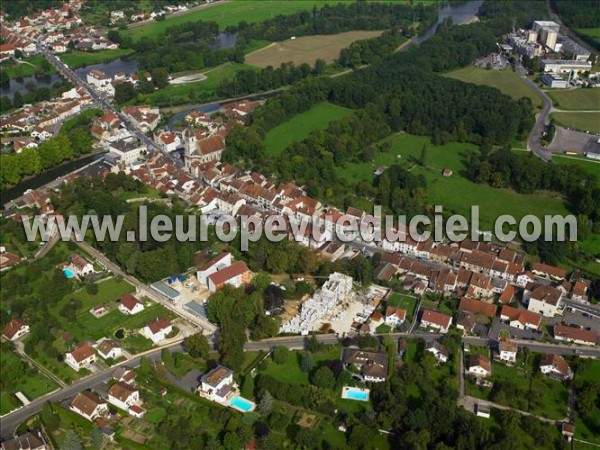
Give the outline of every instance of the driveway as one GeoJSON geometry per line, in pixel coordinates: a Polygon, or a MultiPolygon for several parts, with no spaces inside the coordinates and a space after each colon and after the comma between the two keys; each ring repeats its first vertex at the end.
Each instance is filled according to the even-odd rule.
{"type": "Polygon", "coordinates": [[[498,341],[498,336],[501,330],[506,330],[510,333],[510,337],[514,339],[529,340],[539,340],[542,338],[543,334],[535,331],[523,330],[513,327],[501,322],[499,318],[495,317],[493,321],[488,334],[488,338],[491,340],[498,341]]]}

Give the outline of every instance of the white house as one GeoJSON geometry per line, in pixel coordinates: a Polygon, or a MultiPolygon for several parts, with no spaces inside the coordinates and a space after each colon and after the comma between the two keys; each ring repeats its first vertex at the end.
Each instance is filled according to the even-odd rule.
{"type": "Polygon", "coordinates": [[[72,254],[70,258],[68,267],[73,271],[75,275],[81,278],[94,272],[93,264],[91,263],[81,256],[76,254],[72,254]]]}
{"type": "Polygon", "coordinates": [[[392,327],[396,327],[402,324],[406,318],[406,311],[402,309],[398,308],[390,307],[388,306],[385,313],[385,324],[392,327]]]}
{"type": "Polygon", "coordinates": [[[134,138],[126,138],[128,139],[119,140],[107,143],[107,149],[113,154],[119,157],[123,163],[130,164],[136,161],[147,149],[146,145],[134,138]]]}
{"type": "Polygon", "coordinates": [[[29,333],[30,329],[29,325],[24,320],[18,319],[13,319],[4,327],[2,335],[7,339],[11,341],[14,341],[29,333]]]}
{"type": "Polygon", "coordinates": [[[385,353],[364,351],[359,349],[349,348],[344,348],[342,354],[342,361],[345,367],[353,366],[359,370],[365,382],[384,382],[388,374],[389,356],[385,353]]]}
{"type": "Polygon", "coordinates": [[[561,304],[562,293],[555,287],[541,285],[534,288],[531,292],[526,290],[524,294],[524,300],[529,302],[528,305],[528,310],[549,317],[553,317],[559,313],[559,308],[561,304]]]}
{"type": "Polygon", "coordinates": [[[140,402],[139,391],[133,386],[123,382],[116,382],[108,391],[108,401],[115,406],[126,411],[128,411],[130,407],[140,402]]]}
{"type": "Polygon", "coordinates": [[[468,373],[476,377],[481,378],[487,377],[491,375],[491,365],[490,360],[486,357],[482,355],[473,355],[469,358],[468,365],[468,373]]]}
{"type": "Polygon", "coordinates": [[[115,341],[111,339],[106,339],[97,345],[96,349],[99,355],[104,359],[117,359],[123,355],[123,349],[120,344],[115,341]]]}
{"type": "Polygon", "coordinates": [[[516,357],[518,349],[517,345],[509,341],[501,341],[499,345],[499,356],[500,360],[505,362],[516,363],[516,357]]]}
{"type": "Polygon", "coordinates": [[[91,70],[86,76],[87,84],[92,85],[96,90],[100,92],[105,93],[110,96],[114,96],[115,91],[111,78],[106,75],[105,73],[98,70],[91,70]]]}
{"type": "Polygon", "coordinates": [[[142,334],[156,344],[165,339],[168,334],[172,332],[173,328],[171,323],[168,318],[157,318],[156,320],[150,323],[142,329],[142,334]]]}
{"type": "Polygon", "coordinates": [[[208,277],[219,270],[220,270],[231,265],[233,260],[231,252],[223,252],[217,256],[200,268],[197,272],[197,280],[205,286],[208,286],[208,277]]]}
{"type": "Polygon", "coordinates": [[[78,393],[69,406],[71,410],[85,418],[89,421],[93,421],[97,418],[106,415],[108,412],[108,406],[106,402],[101,399],[98,395],[90,391],[84,391],[79,393],[78,393]]]}
{"type": "Polygon", "coordinates": [[[512,307],[510,306],[506,305],[502,307],[500,318],[503,321],[507,322],[512,327],[527,330],[539,330],[542,322],[542,315],[529,311],[512,307]]]}
{"type": "Polygon", "coordinates": [[[172,132],[162,132],[156,136],[155,140],[157,144],[161,146],[163,151],[169,153],[175,151],[181,145],[181,141],[178,135],[172,132]]]}
{"type": "Polygon", "coordinates": [[[437,330],[441,333],[447,333],[452,321],[452,317],[441,313],[436,311],[428,310],[423,310],[421,318],[421,326],[425,328],[433,328],[437,330]]]}
{"type": "Polygon", "coordinates": [[[224,403],[226,402],[229,394],[235,389],[235,385],[233,381],[233,371],[223,366],[220,365],[205,374],[201,378],[201,384],[198,390],[200,394],[215,402],[224,403]]]}
{"type": "Polygon", "coordinates": [[[94,363],[96,359],[96,355],[93,348],[85,342],[79,344],[74,350],[65,354],[64,361],[77,372],[81,369],[85,368],[94,363]]]}
{"type": "Polygon", "coordinates": [[[573,376],[572,371],[570,367],[566,361],[562,356],[555,354],[547,354],[540,360],[540,370],[543,374],[551,376],[558,378],[562,380],[569,379],[573,376]]]}
{"type": "Polygon", "coordinates": [[[128,315],[133,315],[138,313],[144,310],[144,305],[139,301],[131,294],[126,294],[121,297],[119,306],[118,308],[121,313],[128,315]]]}
{"type": "Polygon", "coordinates": [[[446,348],[441,344],[437,341],[429,341],[426,346],[426,351],[431,352],[439,363],[444,363],[448,361],[449,354],[446,348]]]}

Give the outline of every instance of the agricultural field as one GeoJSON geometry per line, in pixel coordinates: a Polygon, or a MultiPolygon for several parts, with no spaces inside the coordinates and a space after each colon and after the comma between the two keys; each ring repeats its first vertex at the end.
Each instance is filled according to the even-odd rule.
{"type": "Polygon", "coordinates": [[[209,101],[216,98],[216,90],[223,79],[232,79],[237,71],[246,70],[258,70],[257,68],[245,64],[227,63],[220,66],[206,70],[204,73],[207,78],[201,81],[193,82],[185,84],[173,85],[168,86],[144,97],[140,103],[149,103],[160,106],[170,106],[197,101],[209,101]]]}
{"type": "Polygon", "coordinates": [[[291,143],[301,141],[307,137],[314,130],[325,130],[330,122],[350,116],[354,111],[350,109],[328,103],[322,103],[312,107],[310,110],[297,115],[290,120],[277,126],[267,133],[265,140],[265,146],[268,154],[273,155],[280,155],[291,143]]]}
{"type": "Polygon", "coordinates": [[[336,1],[322,0],[294,0],[270,2],[260,2],[249,0],[238,0],[216,5],[203,9],[194,11],[165,20],[127,29],[121,32],[126,36],[130,36],[135,40],[145,37],[155,38],[161,34],[169,27],[195,21],[216,21],[221,29],[237,25],[242,21],[253,23],[273,18],[279,15],[288,15],[303,10],[311,10],[315,7],[320,7],[328,3],[337,3],[336,1]]]}
{"type": "Polygon", "coordinates": [[[91,52],[75,51],[64,54],[60,56],[61,60],[71,68],[74,69],[90,65],[97,64],[106,63],[131,54],[135,51],[131,49],[116,49],[114,50],[106,50],[98,52],[91,52]]]}
{"type": "Polygon", "coordinates": [[[517,220],[528,214],[534,214],[541,217],[546,214],[567,214],[565,202],[558,194],[541,192],[526,195],[518,193],[510,189],[497,189],[487,185],[474,183],[463,176],[468,152],[477,150],[475,145],[455,142],[440,146],[434,146],[428,137],[418,136],[401,133],[390,137],[391,147],[389,151],[377,153],[373,161],[369,163],[353,163],[336,169],[339,176],[346,179],[350,183],[364,182],[371,183],[375,171],[378,167],[399,164],[409,169],[416,174],[421,174],[427,179],[428,202],[434,205],[442,205],[445,211],[470,216],[470,205],[480,205],[480,221],[482,229],[491,229],[496,218],[503,214],[513,214],[517,220]],[[427,168],[422,167],[417,164],[423,145],[427,146],[426,160],[427,168]],[[453,170],[453,175],[445,178],[440,171],[447,167],[453,170]]]}
{"type": "Polygon", "coordinates": [[[555,108],[563,110],[589,110],[600,111],[600,89],[592,88],[588,89],[584,88],[578,89],[556,90],[548,91],[548,95],[552,98],[555,108]]]}
{"type": "Polygon", "coordinates": [[[600,111],[598,112],[557,112],[552,114],[551,116],[558,125],[583,131],[595,133],[600,133],[600,111]]]}
{"type": "Polygon", "coordinates": [[[264,68],[268,66],[278,67],[283,63],[292,61],[295,64],[307,63],[312,66],[317,59],[321,59],[328,63],[332,62],[339,57],[340,50],[347,47],[354,41],[372,38],[381,35],[382,31],[351,31],[333,35],[318,35],[301,37],[293,40],[289,39],[285,41],[273,43],[267,46],[246,55],[245,61],[248,64],[264,68]]]}
{"type": "Polygon", "coordinates": [[[462,68],[446,73],[445,76],[466,82],[494,87],[514,99],[518,99],[522,97],[527,97],[531,99],[532,103],[535,107],[541,107],[542,100],[533,89],[526,84],[512,69],[506,69],[501,71],[495,70],[488,70],[472,66],[462,68]]]}

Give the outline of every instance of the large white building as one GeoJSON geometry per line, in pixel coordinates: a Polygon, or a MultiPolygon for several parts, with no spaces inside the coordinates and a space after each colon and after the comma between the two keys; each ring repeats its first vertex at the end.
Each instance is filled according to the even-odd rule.
{"type": "Polygon", "coordinates": [[[120,140],[113,142],[107,143],[107,147],[110,152],[120,158],[120,161],[126,164],[130,164],[137,160],[147,148],[144,144],[140,143],[136,138],[129,138],[128,139],[120,140]]]}
{"type": "Polygon", "coordinates": [[[553,317],[561,312],[559,309],[561,304],[562,294],[559,290],[553,287],[540,285],[536,287],[531,291],[525,290],[523,297],[525,301],[528,301],[528,311],[529,311],[549,317],[553,317]]]}
{"type": "Polygon", "coordinates": [[[233,261],[232,253],[228,252],[223,252],[200,268],[197,272],[197,280],[205,286],[208,286],[208,277],[214,273],[222,269],[231,265],[233,261]]]}
{"type": "Polygon", "coordinates": [[[542,67],[543,72],[550,72],[558,74],[567,74],[573,72],[575,75],[581,72],[587,71],[591,70],[592,66],[591,62],[587,61],[571,60],[545,59],[541,59],[542,67]]]}
{"type": "Polygon", "coordinates": [[[217,366],[217,367],[208,372],[201,377],[201,384],[198,390],[201,395],[213,401],[220,403],[226,403],[229,395],[231,393],[235,390],[235,385],[233,381],[233,371],[223,366],[217,366]]]}

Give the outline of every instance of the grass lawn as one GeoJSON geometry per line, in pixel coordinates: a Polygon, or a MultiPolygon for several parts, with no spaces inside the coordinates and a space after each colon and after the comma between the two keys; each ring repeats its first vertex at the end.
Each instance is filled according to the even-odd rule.
{"type": "Polygon", "coordinates": [[[191,83],[175,85],[170,85],[162,89],[156,91],[144,97],[141,103],[149,102],[153,105],[165,106],[169,106],[196,101],[209,101],[216,98],[216,90],[223,79],[232,79],[236,72],[243,70],[258,70],[257,68],[245,64],[229,63],[213,68],[207,69],[204,73],[207,77],[205,80],[191,83]]]}
{"type": "Polygon", "coordinates": [[[407,316],[408,320],[411,320],[413,316],[415,307],[417,303],[417,298],[412,296],[393,293],[388,297],[387,302],[389,306],[395,307],[403,309],[407,311],[407,316]]]}
{"type": "Polygon", "coordinates": [[[125,36],[131,36],[135,41],[144,36],[154,38],[165,32],[168,27],[194,21],[214,21],[218,23],[220,28],[223,29],[228,26],[235,25],[242,21],[249,23],[258,22],[281,15],[289,15],[301,10],[312,10],[314,6],[319,7],[329,3],[337,3],[337,1],[317,0],[296,0],[265,2],[246,0],[233,1],[170,18],[166,20],[128,29],[120,32],[125,36]]]}
{"type": "Polygon", "coordinates": [[[371,163],[354,163],[341,167],[336,167],[339,176],[344,178],[353,184],[362,181],[370,183],[377,167],[400,164],[408,168],[417,175],[422,174],[426,178],[429,204],[442,205],[445,212],[452,212],[470,217],[470,205],[479,205],[480,225],[481,230],[491,230],[495,219],[502,214],[511,214],[518,220],[529,213],[540,217],[546,214],[567,214],[565,202],[559,194],[542,192],[526,195],[517,193],[509,188],[497,189],[485,184],[475,184],[461,174],[465,169],[467,151],[478,151],[474,145],[456,142],[440,146],[434,146],[428,137],[411,135],[402,132],[389,138],[392,145],[389,151],[377,154],[371,163]],[[427,145],[427,168],[420,167],[416,163],[420,156],[423,145],[427,145]],[[449,177],[442,176],[441,172],[444,167],[453,169],[453,175],[449,177]]]}
{"type": "MultiPolygon", "coordinates": [[[[3,76],[9,79],[20,77],[25,77],[34,75],[36,68],[40,66],[42,62],[45,58],[40,55],[35,55],[30,57],[22,59],[20,64],[14,63],[10,65],[4,65],[1,72],[3,76]]],[[[50,69],[50,73],[55,73],[56,71],[51,65],[50,69]]]]}
{"type": "Polygon", "coordinates": [[[596,177],[600,182],[600,162],[584,157],[572,156],[561,155],[555,154],[552,159],[555,164],[574,165],[579,167],[586,172],[596,177]]]}
{"type": "Polygon", "coordinates": [[[531,87],[530,87],[511,69],[506,69],[501,71],[495,70],[488,70],[472,66],[455,70],[445,74],[445,76],[467,82],[494,87],[515,99],[523,97],[530,97],[534,106],[541,106],[542,100],[531,87]]]}
{"type": "Polygon", "coordinates": [[[311,131],[319,129],[325,130],[330,122],[350,116],[354,111],[350,109],[328,103],[321,103],[314,106],[309,110],[294,117],[290,120],[279,125],[267,133],[265,140],[265,145],[267,152],[272,155],[280,155],[290,143],[302,141],[309,135],[311,131]]]}
{"type": "Polygon", "coordinates": [[[600,133],[600,111],[598,112],[561,112],[553,113],[551,116],[557,124],[567,127],[583,131],[587,131],[596,133],[600,133]]]}
{"type": "MultiPolygon", "coordinates": [[[[262,372],[267,375],[271,376],[283,382],[296,385],[309,385],[309,375],[301,371],[300,366],[301,358],[304,352],[300,351],[291,351],[288,356],[286,362],[280,365],[269,359],[266,367],[262,372]]],[[[336,360],[340,358],[341,348],[336,345],[324,351],[312,354],[315,368],[319,367],[320,363],[331,360],[336,360]]]]}
{"type": "Polygon", "coordinates": [[[587,40],[591,42],[594,41],[597,43],[600,43],[600,27],[595,27],[597,28],[576,28],[575,30],[576,32],[585,36],[588,38],[587,40]]]}
{"type": "Polygon", "coordinates": [[[150,187],[148,187],[146,192],[142,193],[135,191],[123,191],[117,194],[118,198],[126,201],[131,199],[144,198],[160,198],[160,191],[150,187]]]}
{"type": "Polygon", "coordinates": [[[132,54],[135,50],[131,49],[120,49],[109,50],[105,50],[97,52],[92,52],[74,51],[60,56],[61,60],[73,69],[90,65],[104,63],[132,54]]]}
{"type": "Polygon", "coordinates": [[[581,88],[577,89],[557,90],[548,91],[548,94],[552,99],[556,108],[566,110],[600,110],[600,89],[590,88],[591,89],[581,88]]]}

